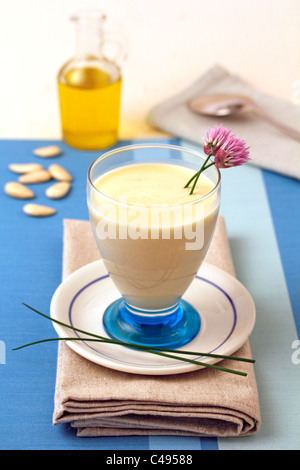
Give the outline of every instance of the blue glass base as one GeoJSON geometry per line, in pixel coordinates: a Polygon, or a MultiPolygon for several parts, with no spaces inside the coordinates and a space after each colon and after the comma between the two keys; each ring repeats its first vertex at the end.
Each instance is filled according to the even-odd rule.
{"type": "Polygon", "coordinates": [[[146,311],[142,311],[130,306],[121,298],[112,303],[105,311],[103,317],[103,324],[106,332],[110,337],[119,341],[124,341],[139,345],[165,348],[172,349],[176,349],[188,343],[199,333],[201,325],[200,315],[192,305],[182,299],[178,305],[170,309],[150,314],[145,314],[146,311]]]}

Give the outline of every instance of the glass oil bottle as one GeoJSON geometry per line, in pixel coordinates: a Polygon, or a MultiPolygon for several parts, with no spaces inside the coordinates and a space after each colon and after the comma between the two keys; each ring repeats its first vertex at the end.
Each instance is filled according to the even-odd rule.
{"type": "MultiPolygon", "coordinates": [[[[63,65],[58,74],[58,88],[62,134],[63,140],[69,145],[75,148],[89,150],[103,149],[113,145],[117,141],[118,137],[120,114],[122,79],[120,67],[116,62],[104,57],[104,24],[105,16],[97,10],[87,10],[74,15],[71,19],[76,25],[77,29],[76,33],[77,39],[75,56],[63,65]]],[[[119,49],[123,48],[120,40],[119,49]]],[[[115,36],[114,42],[118,41],[115,36]]]]}

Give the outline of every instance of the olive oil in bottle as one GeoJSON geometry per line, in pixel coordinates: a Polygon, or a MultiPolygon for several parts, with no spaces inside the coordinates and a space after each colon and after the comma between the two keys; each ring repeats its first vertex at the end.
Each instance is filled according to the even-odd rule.
{"type": "Polygon", "coordinates": [[[118,65],[104,57],[103,50],[103,24],[104,16],[97,11],[85,11],[71,18],[77,24],[77,45],[75,57],[67,62],[60,70],[58,76],[58,89],[63,140],[71,146],[79,149],[92,150],[102,149],[112,145],[118,140],[122,79],[120,69],[118,65]]]}

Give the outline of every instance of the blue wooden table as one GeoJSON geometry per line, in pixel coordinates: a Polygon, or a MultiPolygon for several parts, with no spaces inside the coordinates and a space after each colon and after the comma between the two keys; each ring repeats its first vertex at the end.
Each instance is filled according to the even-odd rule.
{"type": "MultiPolygon", "coordinates": [[[[51,297],[61,280],[62,254],[62,222],[64,218],[88,219],[85,194],[87,168],[101,152],[87,152],[71,149],[59,141],[6,140],[0,142],[0,176],[2,189],[7,181],[15,181],[18,177],[8,169],[8,164],[19,162],[60,163],[73,174],[74,182],[70,194],[62,200],[49,201],[57,210],[57,214],[51,217],[39,219],[29,217],[22,212],[23,201],[11,198],[1,191],[1,251],[0,370],[1,383],[0,402],[0,449],[36,450],[40,449],[95,450],[174,450],[228,449],[232,450],[265,449],[300,449],[300,263],[300,182],[248,165],[222,171],[222,196],[221,213],[225,216],[231,249],[238,279],[247,287],[254,299],[257,311],[257,321],[249,342],[256,360],[255,369],[261,406],[262,424],[260,432],[252,436],[236,439],[154,436],[90,438],[78,438],[73,430],[66,425],[52,426],[53,407],[56,371],[57,343],[46,343],[16,351],[11,350],[25,343],[53,336],[53,328],[50,322],[31,313],[21,302],[26,303],[48,314],[51,297]],[[42,160],[32,154],[33,148],[58,143],[64,152],[56,159],[42,160]]],[[[37,195],[36,202],[50,204],[43,192],[49,183],[34,186],[37,195]]],[[[189,143],[176,140],[163,141],[191,147],[189,143]]],[[[133,143],[125,140],[119,146],[133,143]]]]}

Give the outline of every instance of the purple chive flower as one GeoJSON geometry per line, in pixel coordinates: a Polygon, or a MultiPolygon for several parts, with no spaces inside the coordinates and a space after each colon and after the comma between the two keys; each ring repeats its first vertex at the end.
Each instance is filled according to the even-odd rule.
{"type": "Polygon", "coordinates": [[[206,136],[204,140],[204,152],[208,155],[215,155],[215,154],[227,140],[230,134],[231,130],[228,131],[228,130],[221,125],[219,126],[215,126],[215,128],[212,128],[208,130],[206,136]]]}
{"type": "Polygon", "coordinates": [[[228,138],[219,149],[215,152],[214,159],[215,163],[218,168],[226,168],[234,166],[238,166],[243,164],[247,162],[250,158],[249,151],[249,147],[246,147],[245,141],[241,140],[236,136],[233,135],[228,137],[228,138]]]}
{"type": "Polygon", "coordinates": [[[214,161],[218,168],[224,168],[241,165],[250,159],[248,146],[247,148],[245,142],[241,140],[235,135],[230,135],[231,131],[220,125],[208,130],[204,142],[204,150],[206,154],[215,157],[214,161]]]}
{"type": "Polygon", "coordinates": [[[211,166],[214,165],[219,168],[226,168],[241,165],[250,159],[249,151],[249,147],[247,147],[245,142],[234,135],[230,135],[231,130],[228,130],[221,125],[220,125],[208,130],[204,142],[204,151],[207,157],[199,171],[194,174],[192,178],[186,183],[185,188],[187,188],[193,181],[193,183],[190,193],[192,195],[201,173],[211,166]],[[213,155],[214,161],[209,160],[213,155]]]}

